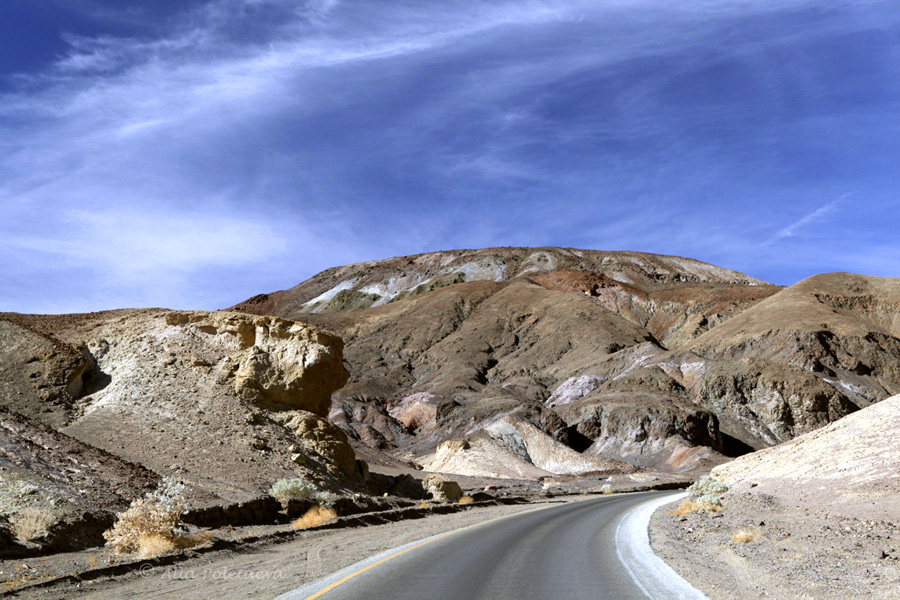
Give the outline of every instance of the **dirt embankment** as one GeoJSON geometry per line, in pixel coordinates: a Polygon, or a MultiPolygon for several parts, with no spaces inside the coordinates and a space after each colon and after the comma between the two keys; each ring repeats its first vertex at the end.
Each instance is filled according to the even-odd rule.
{"type": "Polygon", "coordinates": [[[844,418],[828,426],[775,447],[750,454],[713,470],[713,475],[732,487],[722,497],[724,509],[712,514],[697,512],[680,515],[658,511],[651,524],[653,548],[690,582],[714,599],[790,598],[824,600],[855,598],[894,599],[900,584],[900,455],[895,435],[900,427],[900,396],[896,396],[844,418]]]}

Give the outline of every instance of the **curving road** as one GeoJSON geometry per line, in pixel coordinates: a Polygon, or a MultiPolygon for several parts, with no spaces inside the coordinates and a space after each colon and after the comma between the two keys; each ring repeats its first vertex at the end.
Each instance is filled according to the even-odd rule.
{"type": "MultiPolygon", "coordinates": [[[[662,596],[653,591],[653,585],[641,585],[643,564],[625,566],[645,559],[632,540],[645,533],[647,524],[627,525],[638,512],[646,513],[652,506],[674,495],[670,492],[651,492],[640,494],[619,495],[554,506],[509,516],[404,546],[371,558],[320,581],[308,584],[282,597],[278,600],[345,599],[401,600],[443,600],[476,599],[507,600],[586,599],[645,600],[649,598],[704,597],[692,594],[692,587],[684,594],[664,585],[662,596]],[[625,528],[645,530],[623,534],[623,518],[625,528]]],[[[666,572],[665,577],[678,578],[673,572],[666,572]]]]}

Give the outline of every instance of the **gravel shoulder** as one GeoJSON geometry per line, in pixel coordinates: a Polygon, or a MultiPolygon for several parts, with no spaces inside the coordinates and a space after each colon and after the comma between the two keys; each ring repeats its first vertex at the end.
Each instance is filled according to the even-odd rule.
{"type": "MultiPolygon", "coordinates": [[[[268,599],[325,576],[379,552],[417,540],[500,517],[556,504],[584,500],[593,497],[581,495],[532,501],[526,504],[478,507],[461,512],[355,528],[300,531],[288,540],[264,540],[237,548],[204,554],[169,566],[140,568],[126,575],[10,592],[8,597],[47,600],[67,600],[71,599],[110,600],[178,598],[182,600],[223,600],[256,598],[268,599]]],[[[26,562],[32,568],[39,567],[38,558],[26,562]]]]}
{"type": "Polygon", "coordinates": [[[714,517],[696,512],[680,516],[669,514],[677,503],[662,508],[653,515],[650,527],[651,544],[655,552],[689,582],[713,600],[754,600],[768,598],[807,600],[896,599],[900,588],[900,527],[895,523],[883,520],[871,520],[793,503],[762,493],[727,493],[724,498],[725,510],[714,517]],[[743,530],[758,539],[742,543],[732,540],[732,534],[743,530]]]}

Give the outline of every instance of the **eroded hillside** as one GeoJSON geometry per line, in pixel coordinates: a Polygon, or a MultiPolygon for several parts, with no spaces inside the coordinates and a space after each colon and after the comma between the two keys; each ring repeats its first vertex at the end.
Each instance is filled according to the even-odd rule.
{"type": "Polygon", "coordinates": [[[8,314],[0,316],[0,363],[3,367],[0,414],[0,515],[15,520],[22,511],[40,510],[61,527],[71,523],[89,538],[84,543],[103,544],[100,533],[111,525],[115,513],[156,486],[162,476],[171,475],[190,486],[192,508],[247,506],[246,520],[261,518],[260,508],[274,502],[267,491],[279,479],[299,477],[323,489],[341,492],[382,492],[337,426],[327,420],[332,393],[346,382],[341,339],[320,330],[284,319],[227,313],[127,310],[85,315],[39,316],[8,314]]]}
{"type": "Polygon", "coordinates": [[[234,310],[272,313],[322,327],[344,338],[350,381],[335,394],[331,416],[355,441],[431,467],[462,473],[503,470],[482,465],[526,465],[507,470],[534,476],[616,468],[623,463],[650,469],[700,471],[748,450],[770,446],[813,430],[899,391],[897,316],[900,305],[900,281],[843,274],[821,275],[788,288],[774,287],[739,273],[678,257],[551,248],[504,248],[427,254],[332,268],[287,291],[260,296],[239,305],[234,310]],[[578,453],[578,461],[561,451],[553,468],[533,451],[535,430],[543,436],[542,449],[556,443],[578,453]]]}

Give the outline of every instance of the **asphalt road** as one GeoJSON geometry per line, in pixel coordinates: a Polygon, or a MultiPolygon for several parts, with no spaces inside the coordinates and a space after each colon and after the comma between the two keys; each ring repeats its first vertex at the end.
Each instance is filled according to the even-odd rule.
{"type": "Polygon", "coordinates": [[[453,533],[358,567],[352,576],[305,587],[289,595],[290,599],[319,598],[326,600],[351,599],[384,600],[489,600],[576,600],[583,599],[646,600],[647,596],[636,586],[618,558],[614,541],[619,520],[637,504],[666,493],[652,492],[644,494],[619,495],[560,505],[503,518],[453,533]]]}

